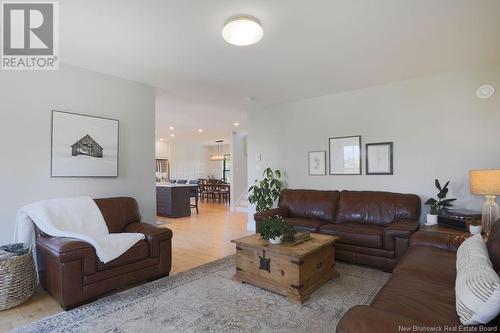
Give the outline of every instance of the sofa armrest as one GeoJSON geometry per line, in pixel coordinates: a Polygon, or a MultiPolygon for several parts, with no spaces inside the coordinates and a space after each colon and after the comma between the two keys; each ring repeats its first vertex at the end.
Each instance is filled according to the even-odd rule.
{"type": "Polygon", "coordinates": [[[173,234],[171,230],[167,228],[161,228],[147,223],[139,222],[134,222],[126,226],[124,232],[133,233],[141,233],[145,235],[145,238],[149,244],[150,248],[150,257],[158,257],[160,254],[160,247],[159,245],[160,241],[171,240],[173,234]]]}
{"type": "Polygon", "coordinates": [[[341,319],[337,325],[336,330],[337,333],[375,333],[400,332],[402,327],[409,328],[408,331],[411,331],[411,327],[415,326],[419,326],[423,325],[409,318],[390,312],[363,305],[357,305],[348,310],[341,319]]]}
{"type": "Polygon", "coordinates": [[[279,208],[275,208],[260,212],[254,214],[254,220],[257,222],[261,222],[268,218],[272,217],[279,216],[284,218],[289,217],[289,211],[287,208],[281,207],[277,207],[279,208]]]}
{"type": "Polygon", "coordinates": [[[415,233],[412,237],[410,243],[411,246],[428,246],[442,249],[447,250],[452,252],[456,252],[463,241],[467,239],[470,235],[464,232],[450,233],[446,233],[442,232],[421,230],[415,233]]]}
{"type": "Polygon", "coordinates": [[[90,243],[77,239],[65,237],[54,237],[46,235],[39,235],[36,240],[37,248],[42,254],[42,261],[44,255],[48,255],[61,263],[66,263],[72,261],[79,260],[83,261],[84,274],[92,274],[96,272],[96,253],[94,248],[90,243]]]}
{"type": "Polygon", "coordinates": [[[401,238],[410,239],[413,233],[415,233],[419,228],[420,224],[418,220],[405,219],[401,219],[390,224],[385,228],[384,233],[384,241],[383,239],[384,248],[388,250],[395,250],[396,238],[401,238]]]}

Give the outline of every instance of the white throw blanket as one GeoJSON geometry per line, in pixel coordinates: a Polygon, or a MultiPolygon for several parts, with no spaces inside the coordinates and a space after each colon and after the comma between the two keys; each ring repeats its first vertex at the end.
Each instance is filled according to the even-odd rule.
{"type": "Polygon", "coordinates": [[[74,238],[88,242],[95,248],[98,257],[104,264],[120,256],[130,248],[138,241],[145,238],[143,234],[139,233],[120,233],[110,234],[101,212],[92,198],[88,197],[77,197],[73,198],[55,199],[36,202],[22,207],[18,212],[15,238],[16,242],[21,242],[31,244],[34,233],[34,227],[33,223],[42,231],[50,236],[74,238]]]}

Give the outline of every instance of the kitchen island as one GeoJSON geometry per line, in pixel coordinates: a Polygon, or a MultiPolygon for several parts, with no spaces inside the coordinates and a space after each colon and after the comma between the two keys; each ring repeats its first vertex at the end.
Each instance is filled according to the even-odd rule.
{"type": "Polygon", "coordinates": [[[160,216],[176,218],[189,216],[191,215],[190,200],[190,190],[192,186],[198,186],[191,184],[183,184],[157,183],[156,188],[157,210],[157,215],[160,216]]]}

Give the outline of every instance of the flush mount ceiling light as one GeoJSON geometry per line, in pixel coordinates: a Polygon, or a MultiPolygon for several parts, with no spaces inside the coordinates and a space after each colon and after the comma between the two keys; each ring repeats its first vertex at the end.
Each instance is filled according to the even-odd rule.
{"type": "Polygon", "coordinates": [[[490,85],[486,84],[481,86],[477,89],[476,94],[478,98],[486,99],[491,97],[494,93],[494,87],[490,85]]]}
{"type": "Polygon", "coordinates": [[[256,18],[249,16],[236,16],[238,17],[231,18],[225,25],[222,31],[222,35],[225,41],[233,45],[241,46],[245,46],[254,44],[258,42],[262,39],[263,35],[263,30],[259,22],[256,18]]]}

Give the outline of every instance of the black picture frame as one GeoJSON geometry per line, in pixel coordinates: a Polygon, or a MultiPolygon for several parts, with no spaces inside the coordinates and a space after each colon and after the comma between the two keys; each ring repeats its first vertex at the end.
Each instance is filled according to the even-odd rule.
{"type": "Polygon", "coordinates": [[[379,142],[377,143],[368,143],[365,145],[366,173],[368,175],[393,175],[394,171],[393,154],[393,142],[379,142]],[[381,171],[371,172],[370,169],[370,147],[374,147],[375,146],[387,146],[388,148],[388,166],[390,168],[386,171],[381,171]]]}
{"type": "Polygon", "coordinates": [[[120,136],[120,131],[119,120],[117,119],[103,117],[65,111],[56,110],[52,110],[51,115],[51,150],[50,157],[51,155],[50,176],[52,178],[118,178],[119,174],[120,142],[119,138],[120,136]],[[54,130],[55,132],[54,123],[54,114],[58,113],[76,116],[86,117],[116,122],[116,129],[117,133],[116,142],[116,170],[113,175],[89,175],[91,176],[83,175],[54,175],[54,130]]]}
{"type": "Polygon", "coordinates": [[[321,150],[323,151],[309,151],[308,154],[308,172],[309,176],[323,176],[327,175],[327,154],[326,150],[321,150]],[[311,154],[313,153],[321,153],[323,154],[324,164],[324,173],[320,173],[314,174],[311,173],[311,163],[310,165],[311,158],[311,154]]]}
{"type": "Polygon", "coordinates": [[[361,135],[356,135],[352,136],[348,136],[336,137],[329,138],[329,170],[329,174],[332,175],[341,175],[345,176],[354,175],[362,175],[362,163],[361,152],[362,148],[361,143],[361,135]],[[358,159],[357,157],[359,167],[359,171],[355,173],[336,173],[333,169],[334,166],[332,162],[332,153],[335,154],[335,151],[332,152],[332,141],[336,140],[349,139],[351,138],[357,138],[358,148],[359,146],[358,152],[359,150],[358,159]]]}

